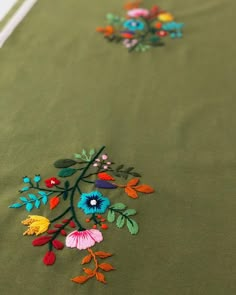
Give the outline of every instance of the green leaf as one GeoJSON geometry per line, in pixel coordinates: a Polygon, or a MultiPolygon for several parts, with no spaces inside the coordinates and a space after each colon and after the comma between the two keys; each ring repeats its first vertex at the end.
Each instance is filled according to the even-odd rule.
{"type": "Polygon", "coordinates": [[[109,210],[108,213],[107,217],[107,221],[112,223],[113,222],[115,221],[115,212],[111,210],[109,210]]]}
{"type": "Polygon", "coordinates": [[[116,171],[122,170],[121,169],[125,166],[123,164],[118,166],[117,165],[116,171]]]}
{"type": "Polygon", "coordinates": [[[126,169],[126,170],[124,171],[128,173],[134,169],[134,167],[130,167],[126,169]]]}
{"type": "Polygon", "coordinates": [[[137,213],[135,209],[128,209],[123,212],[126,216],[136,215],[135,214],[137,213]]]}
{"type": "Polygon", "coordinates": [[[77,170],[72,168],[65,168],[63,169],[58,172],[58,176],[63,177],[67,177],[73,175],[75,173],[76,173],[77,170]]]}
{"type": "Polygon", "coordinates": [[[138,224],[132,219],[127,219],[127,225],[128,229],[132,235],[136,235],[138,233],[139,229],[138,224]]]}
{"type": "Polygon", "coordinates": [[[95,149],[90,149],[89,155],[91,156],[95,154],[95,149]]]}
{"type": "Polygon", "coordinates": [[[79,154],[75,153],[74,156],[75,158],[80,159],[81,159],[82,155],[81,157],[81,154],[79,154]]]}
{"type": "Polygon", "coordinates": [[[68,191],[64,191],[63,194],[63,200],[66,200],[68,196],[68,191]]]}
{"type": "Polygon", "coordinates": [[[121,215],[117,218],[116,225],[118,228],[122,228],[124,226],[125,222],[125,217],[121,215]]]}
{"type": "Polygon", "coordinates": [[[114,170],[113,174],[118,177],[121,177],[121,173],[119,173],[115,171],[114,170]]]}
{"type": "Polygon", "coordinates": [[[82,155],[85,156],[86,156],[86,152],[84,148],[82,151],[82,155]]]}
{"type": "Polygon", "coordinates": [[[111,208],[115,209],[122,210],[126,208],[126,205],[122,203],[116,203],[109,208],[111,208]]]}
{"type": "Polygon", "coordinates": [[[139,173],[133,172],[130,174],[135,177],[141,177],[141,175],[139,173]]]}
{"type": "Polygon", "coordinates": [[[66,183],[64,185],[66,189],[68,189],[70,185],[69,181],[68,180],[64,182],[66,183]]]}
{"type": "Polygon", "coordinates": [[[71,159],[61,159],[57,160],[55,163],[54,161],[54,166],[57,168],[67,168],[71,166],[76,164],[77,162],[71,159]]]}
{"type": "Polygon", "coordinates": [[[112,13],[108,13],[106,16],[107,20],[112,21],[114,19],[114,15],[112,13]]]}

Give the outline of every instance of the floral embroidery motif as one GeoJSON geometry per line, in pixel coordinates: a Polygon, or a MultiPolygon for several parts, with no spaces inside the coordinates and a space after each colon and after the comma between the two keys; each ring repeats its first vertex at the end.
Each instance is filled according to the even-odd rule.
{"type": "Polygon", "coordinates": [[[84,150],[79,154],[74,154],[75,159],[59,159],[54,164],[55,168],[59,169],[57,176],[44,179],[38,174],[31,178],[27,176],[23,177],[23,186],[20,190],[19,202],[11,204],[8,208],[24,208],[30,213],[33,209],[40,210],[41,205],[45,205],[49,204],[49,209],[51,210],[64,204],[64,208],[57,216],[52,219],[44,216],[36,215],[30,215],[21,223],[28,228],[22,235],[33,235],[37,236],[32,242],[33,247],[43,246],[47,246],[48,248],[42,260],[45,265],[50,266],[56,262],[56,252],[63,250],[65,246],[68,248],[75,248],[80,251],[87,250],[88,254],[82,259],[82,264],[93,263],[93,268],[83,268],[84,274],[73,278],[72,281],[76,283],[82,284],[93,278],[102,283],[106,283],[104,272],[114,270],[114,267],[108,263],[99,262],[100,259],[105,259],[111,257],[111,253],[100,251],[94,252],[91,248],[103,242],[103,236],[102,231],[110,229],[106,223],[115,224],[118,229],[126,227],[129,232],[133,235],[137,234],[139,230],[138,224],[134,219],[137,210],[129,208],[121,202],[112,203],[107,194],[109,189],[124,190],[125,194],[134,199],[138,198],[140,193],[149,194],[154,192],[153,188],[146,184],[140,184],[140,174],[134,171],[134,167],[125,167],[125,165],[117,165],[109,159],[108,155],[103,152],[106,147],[102,147],[97,153],[94,148],[88,151],[84,150]],[[89,192],[82,192],[82,183],[92,188],[89,192]],[[95,186],[98,190],[93,190],[95,186]]]}
{"type": "Polygon", "coordinates": [[[171,39],[180,38],[184,35],[182,32],[184,25],[183,23],[178,23],[174,21],[174,16],[170,13],[159,8],[159,6],[155,5],[150,9],[140,8],[140,0],[126,4],[123,8],[127,11],[125,17],[121,17],[108,13],[106,17],[108,25],[104,27],[97,27],[96,31],[102,33],[107,40],[111,42],[122,43],[128,50],[130,52],[134,50],[143,52],[152,47],[163,46],[163,38],[169,35],[171,39]]]}

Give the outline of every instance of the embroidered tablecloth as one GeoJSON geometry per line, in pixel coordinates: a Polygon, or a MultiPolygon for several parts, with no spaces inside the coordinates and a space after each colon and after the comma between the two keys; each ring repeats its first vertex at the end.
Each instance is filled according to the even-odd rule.
{"type": "Polygon", "coordinates": [[[0,51],[0,142],[1,161],[0,178],[1,194],[0,291],[1,295],[84,294],[109,294],[214,295],[234,295],[236,291],[235,277],[236,273],[235,230],[236,186],[235,93],[235,66],[234,13],[236,6],[235,0],[215,0],[143,1],[143,6],[149,8],[156,4],[174,15],[177,20],[185,24],[183,38],[165,39],[165,45],[152,48],[144,53],[125,50],[124,45],[106,41],[96,32],[96,28],[103,25],[106,13],[123,15],[122,1],[103,0],[98,3],[72,0],[68,1],[39,1],[0,51]],[[72,199],[73,203],[68,210],[72,215],[72,219],[58,219],[49,230],[49,223],[67,209],[65,203],[72,199]],[[73,210],[81,214],[93,214],[82,220],[81,229],[73,218],[73,210]],[[80,185],[70,187],[72,180],[84,181],[80,198],[75,199],[75,190],[81,189],[80,185]],[[102,168],[97,178],[84,178],[90,169],[102,168]],[[82,280],[92,276],[85,284],[77,284],[70,280],[76,277],[82,280]],[[81,242],[81,230],[88,225],[91,229],[84,233],[87,242],[81,242]],[[13,204],[21,204],[23,208],[8,208],[13,204]],[[56,191],[50,195],[46,193],[53,187],[56,191]],[[94,266],[87,263],[95,263],[95,273],[90,273],[94,266]],[[63,252],[61,242],[66,240],[63,252]],[[56,264],[50,265],[54,259],[56,254],[56,264]],[[84,174],[78,179],[80,171],[84,174]],[[87,252],[80,249],[88,247],[87,252]],[[34,227],[36,221],[40,226],[34,227]]]}

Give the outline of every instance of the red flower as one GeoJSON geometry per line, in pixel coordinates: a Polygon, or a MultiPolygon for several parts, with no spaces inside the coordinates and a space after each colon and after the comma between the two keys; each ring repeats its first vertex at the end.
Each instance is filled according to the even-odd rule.
{"type": "Polygon", "coordinates": [[[48,188],[52,188],[54,186],[60,184],[60,180],[56,179],[58,178],[52,177],[50,178],[45,180],[45,184],[48,188]]]}
{"type": "Polygon", "coordinates": [[[56,257],[55,253],[51,251],[48,251],[45,255],[43,259],[44,264],[47,265],[53,265],[55,263],[56,257]]]}

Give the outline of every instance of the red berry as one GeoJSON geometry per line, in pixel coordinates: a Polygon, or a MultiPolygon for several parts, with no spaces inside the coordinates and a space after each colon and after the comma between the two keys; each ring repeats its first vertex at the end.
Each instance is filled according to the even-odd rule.
{"type": "Polygon", "coordinates": [[[101,219],[102,223],[103,222],[107,220],[104,218],[101,219]]]}
{"type": "Polygon", "coordinates": [[[158,32],[157,31],[157,35],[159,35],[161,37],[165,37],[167,34],[167,32],[162,30],[158,32]]]}
{"type": "Polygon", "coordinates": [[[98,214],[97,217],[99,219],[103,218],[102,217],[102,215],[98,214]]]}
{"type": "Polygon", "coordinates": [[[89,220],[91,219],[87,218],[84,220],[88,223],[91,221],[89,220]]]}
{"type": "Polygon", "coordinates": [[[97,225],[93,225],[93,229],[96,229],[97,227],[97,225]]]}
{"type": "Polygon", "coordinates": [[[109,228],[108,227],[107,224],[103,224],[102,223],[101,228],[105,230],[109,228]]]}

